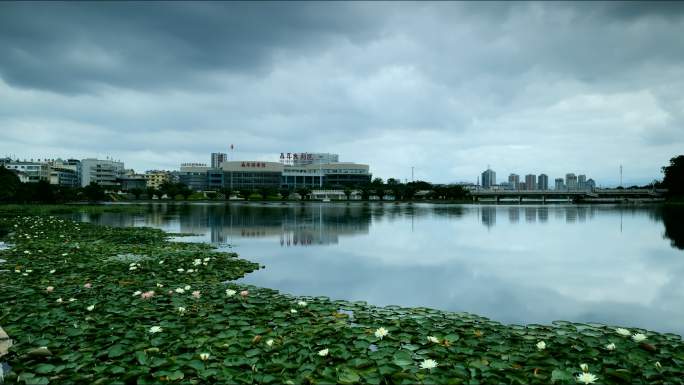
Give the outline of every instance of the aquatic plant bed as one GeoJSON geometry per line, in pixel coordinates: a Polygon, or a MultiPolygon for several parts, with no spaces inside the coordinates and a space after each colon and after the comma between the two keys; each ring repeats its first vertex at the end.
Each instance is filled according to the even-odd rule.
{"type": "Polygon", "coordinates": [[[638,329],[558,321],[550,325],[505,325],[473,314],[444,312],[425,308],[376,307],[360,302],[335,301],[324,297],[293,297],[270,289],[241,286],[231,282],[260,267],[256,264],[239,258],[235,254],[219,252],[207,244],[171,242],[168,234],[150,228],[114,228],[74,222],[56,217],[7,214],[0,221],[9,249],[0,251],[0,297],[0,324],[14,342],[7,355],[0,358],[12,368],[4,371],[4,382],[25,384],[82,384],[333,383],[465,383],[581,383],[684,384],[684,345],[679,336],[638,329]]]}

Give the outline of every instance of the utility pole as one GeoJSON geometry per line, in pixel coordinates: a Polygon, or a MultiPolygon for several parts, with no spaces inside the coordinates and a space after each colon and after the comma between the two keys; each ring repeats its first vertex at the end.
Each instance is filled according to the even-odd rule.
{"type": "Polygon", "coordinates": [[[411,166],[411,181],[414,182],[414,166],[411,166]]]}

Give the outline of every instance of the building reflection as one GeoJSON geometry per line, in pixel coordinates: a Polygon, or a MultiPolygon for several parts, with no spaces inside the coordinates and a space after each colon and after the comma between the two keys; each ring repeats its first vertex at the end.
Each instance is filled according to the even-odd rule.
{"type": "Polygon", "coordinates": [[[215,205],[193,206],[190,211],[180,216],[180,231],[184,233],[210,234],[211,243],[234,243],[243,238],[255,238],[272,239],[284,247],[338,244],[340,237],[358,234],[368,234],[371,221],[371,212],[361,205],[268,205],[234,204],[232,205],[215,205]]]}

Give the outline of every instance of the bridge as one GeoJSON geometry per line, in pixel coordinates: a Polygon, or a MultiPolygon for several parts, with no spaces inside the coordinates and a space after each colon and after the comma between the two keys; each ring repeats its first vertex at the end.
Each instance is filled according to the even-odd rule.
{"type": "Polygon", "coordinates": [[[549,190],[481,190],[470,191],[473,201],[508,202],[539,202],[543,203],[550,202],[570,202],[577,201],[591,203],[646,202],[662,201],[667,190],[661,189],[596,189],[589,191],[571,191],[549,190]]]}

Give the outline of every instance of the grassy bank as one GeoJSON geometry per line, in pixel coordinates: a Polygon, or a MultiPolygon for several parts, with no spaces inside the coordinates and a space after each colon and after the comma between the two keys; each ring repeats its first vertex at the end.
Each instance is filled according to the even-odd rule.
{"type": "MultiPolygon", "coordinates": [[[[597,377],[596,383],[684,383],[684,345],[679,336],[632,328],[628,331],[603,325],[557,322],[552,325],[506,325],[470,314],[444,312],[422,308],[374,307],[366,304],[331,300],[323,297],[294,297],[271,290],[223,283],[242,277],[260,266],[228,253],[218,252],[206,244],[170,242],[162,231],[145,228],[113,228],[73,222],[45,215],[19,215],[11,209],[0,218],[0,227],[12,249],[0,251],[0,271],[0,324],[15,342],[7,356],[0,358],[13,367],[4,382],[33,384],[262,383],[576,383],[586,363],[586,371],[597,377]]],[[[593,379],[587,372],[582,378],[593,379]]]]}

